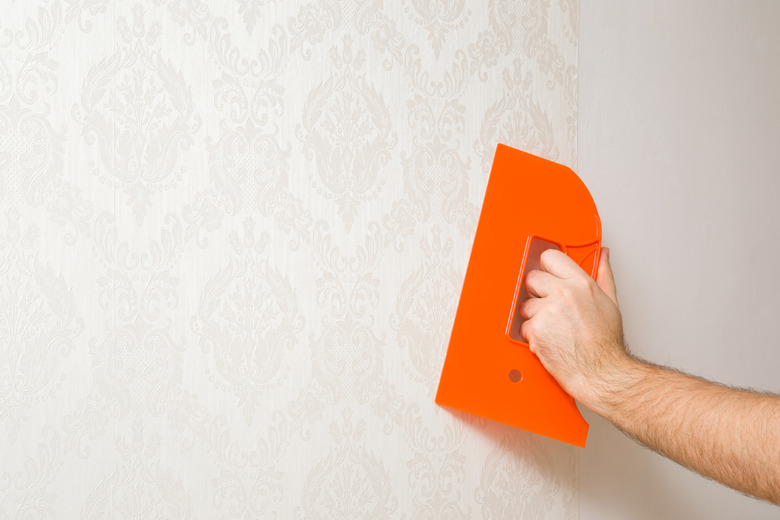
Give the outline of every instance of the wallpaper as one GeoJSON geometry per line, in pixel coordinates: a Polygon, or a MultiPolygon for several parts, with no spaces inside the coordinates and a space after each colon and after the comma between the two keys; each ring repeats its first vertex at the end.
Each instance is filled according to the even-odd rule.
{"type": "Polygon", "coordinates": [[[536,435],[435,405],[434,397],[495,147],[498,141],[573,166],[576,158],[577,0],[313,0],[3,0],[0,6],[0,519],[211,518],[350,519],[577,518],[577,449],[536,435]]]}

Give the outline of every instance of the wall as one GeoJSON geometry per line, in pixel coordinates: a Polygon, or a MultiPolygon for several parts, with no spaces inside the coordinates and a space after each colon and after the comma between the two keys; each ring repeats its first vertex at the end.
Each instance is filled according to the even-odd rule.
{"type": "Polygon", "coordinates": [[[577,450],[551,440],[435,407],[433,399],[495,145],[501,141],[573,166],[576,156],[577,6],[575,1],[418,1],[150,0],[3,0],[0,11],[0,518],[577,518],[577,450]]]}
{"type": "MultiPolygon", "coordinates": [[[[631,1],[581,2],[579,129],[579,172],[593,193],[604,224],[605,243],[610,245],[628,342],[641,357],[733,385],[779,392],[780,282],[776,261],[780,253],[780,179],[776,152],[780,139],[780,31],[780,3],[769,1],[733,2],[692,0],[653,2],[631,1]]],[[[636,445],[600,418],[588,413],[591,428],[587,448],[580,453],[580,517],[584,520],[683,518],[777,518],[777,509],[706,480],[636,445]]]]}

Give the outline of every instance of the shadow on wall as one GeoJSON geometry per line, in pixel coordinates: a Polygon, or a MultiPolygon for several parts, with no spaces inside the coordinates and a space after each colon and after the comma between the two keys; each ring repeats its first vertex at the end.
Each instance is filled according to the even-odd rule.
{"type": "Polygon", "coordinates": [[[577,511],[576,503],[578,494],[577,478],[570,478],[573,472],[576,476],[578,448],[565,443],[455,409],[442,406],[467,431],[472,432],[475,439],[488,446],[490,452],[482,469],[481,486],[476,493],[476,502],[482,505],[481,517],[490,518],[545,518],[549,516],[549,500],[572,500],[572,510],[577,511]],[[525,475],[518,486],[512,486],[510,493],[502,493],[497,489],[503,487],[504,483],[500,481],[506,474],[525,475]]]}
{"type": "Polygon", "coordinates": [[[630,518],[636,520],[658,520],[657,515],[658,508],[648,501],[657,502],[660,496],[666,504],[664,510],[675,512],[675,518],[690,520],[711,520],[684,493],[684,488],[668,478],[671,473],[663,466],[676,464],[638,443],[618,429],[607,420],[582,407],[583,414],[590,425],[586,456],[590,459],[590,465],[600,465],[600,475],[608,476],[596,483],[590,482],[580,486],[580,503],[596,504],[610,518],[630,518]],[[651,493],[626,492],[626,489],[635,490],[634,486],[626,488],[623,482],[643,482],[642,490],[653,489],[651,493]]]}

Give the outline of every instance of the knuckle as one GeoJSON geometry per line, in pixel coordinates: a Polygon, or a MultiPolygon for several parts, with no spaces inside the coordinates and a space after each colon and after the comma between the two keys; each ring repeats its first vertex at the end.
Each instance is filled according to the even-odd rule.
{"type": "Polygon", "coordinates": [[[568,285],[560,285],[557,289],[557,294],[562,300],[568,301],[572,299],[573,295],[572,288],[568,285]]]}
{"type": "Polygon", "coordinates": [[[590,286],[591,280],[589,276],[583,275],[584,276],[579,276],[576,280],[576,282],[577,286],[581,289],[586,289],[590,288],[590,286]]]}
{"type": "Polygon", "coordinates": [[[589,285],[587,280],[583,278],[578,278],[566,284],[563,288],[563,293],[564,299],[568,302],[575,302],[584,294],[589,290],[589,285]]]}
{"type": "Polygon", "coordinates": [[[559,317],[561,313],[561,309],[565,307],[565,303],[561,303],[560,299],[558,301],[550,303],[546,310],[548,315],[551,319],[555,319],[559,317]]]}

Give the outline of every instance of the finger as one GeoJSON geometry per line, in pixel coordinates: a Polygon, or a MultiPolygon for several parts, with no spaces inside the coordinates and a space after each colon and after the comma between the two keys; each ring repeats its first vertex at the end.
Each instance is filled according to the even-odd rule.
{"type": "Polygon", "coordinates": [[[528,320],[532,318],[539,312],[540,308],[543,303],[540,298],[529,298],[520,303],[518,310],[519,314],[524,320],[528,320]]]}
{"type": "Polygon", "coordinates": [[[520,330],[520,334],[523,340],[528,343],[530,348],[533,353],[535,349],[535,341],[533,340],[534,336],[532,321],[528,320],[521,324],[520,330]]]}
{"type": "Polygon", "coordinates": [[[543,252],[540,257],[540,264],[543,270],[559,278],[566,279],[583,275],[587,276],[587,273],[572,259],[564,253],[556,249],[548,249],[543,252]]]}
{"type": "Polygon", "coordinates": [[[609,249],[605,247],[602,248],[598,271],[596,278],[596,282],[600,288],[604,291],[615,304],[618,305],[615,282],[609,259],[609,249]]]}
{"type": "Polygon", "coordinates": [[[556,283],[556,278],[549,273],[537,270],[532,270],[527,273],[525,279],[525,288],[529,295],[542,298],[548,296],[554,288],[556,283]]]}

